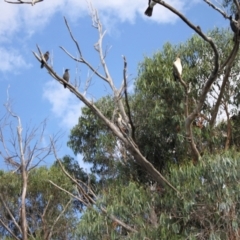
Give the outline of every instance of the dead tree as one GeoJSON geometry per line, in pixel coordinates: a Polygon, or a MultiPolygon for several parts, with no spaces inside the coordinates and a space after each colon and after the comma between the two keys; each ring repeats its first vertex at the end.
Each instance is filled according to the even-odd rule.
{"type": "MultiPolygon", "coordinates": [[[[126,134],[120,130],[119,126],[112,120],[107,118],[94,103],[95,102],[89,100],[85,95],[86,90],[82,93],[74,86],[69,82],[65,81],[62,77],[57,74],[51,66],[49,66],[43,57],[42,51],[38,47],[39,55],[37,53],[33,52],[38,61],[43,62],[45,67],[50,75],[56,80],[60,83],[64,85],[78,98],[88,107],[89,107],[94,114],[102,120],[105,124],[113,133],[117,137],[121,140],[126,147],[127,151],[131,154],[137,163],[144,169],[145,169],[152,178],[162,186],[166,183],[166,184],[177,192],[178,192],[176,188],[169,183],[164,177],[142,154],[134,141],[134,124],[132,121],[130,108],[128,103],[127,86],[127,62],[125,57],[123,57],[123,61],[124,65],[123,70],[123,80],[120,88],[117,89],[112,78],[106,62],[106,57],[107,49],[105,52],[103,49],[103,38],[106,33],[103,29],[102,25],[99,19],[98,14],[91,4],[89,4],[90,11],[92,19],[92,25],[98,32],[99,38],[96,44],[93,45],[98,54],[100,58],[100,63],[101,69],[104,72],[103,75],[100,71],[100,67],[95,68],[91,63],[89,63],[83,55],[81,48],[74,36],[66,19],[64,18],[69,34],[77,49],[79,57],[74,56],[63,47],[60,47],[69,57],[75,61],[85,65],[91,70],[94,75],[95,75],[101,80],[108,84],[112,92],[114,97],[115,109],[113,114],[117,115],[118,113],[121,115],[122,121],[124,121],[129,128],[129,134],[126,134]],[[127,110],[125,110],[123,99],[123,95],[125,95],[125,103],[127,110]]],[[[89,87],[89,83],[87,79],[87,84],[89,87]]]]}
{"type": "MultiPolygon", "coordinates": [[[[11,235],[15,239],[27,240],[29,236],[29,232],[27,216],[26,209],[26,197],[28,189],[28,178],[30,171],[37,167],[39,164],[52,154],[52,149],[51,144],[44,146],[42,142],[46,125],[46,121],[42,122],[39,127],[31,128],[33,129],[27,128],[24,134],[20,117],[14,113],[8,101],[5,105],[7,110],[7,114],[1,119],[0,124],[0,138],[1,150],[0,154],[3,159],[13,172],[13,174],[20,174],[22,180],[21,187],[21,191],[19,195],[20,201],[18,212],[18,216],[14,215],[11,209],[8,205],[9,204],[4,196],[0,193],[0,201],[5,211],[9,217],[9,219],[13,224],[16,230],[17,234],[11,230],[8,226],[8,221],[4,221],[4,219],[0,219],[0,223],[11,235]],[[6,128],[10,128],[10,132],[12,137],[9,145],[9,140],[6,138],[5,133],[6,128]],[[16,124],[11,119],[16,119],[16,124]]],[[[58,139],[54,138],[54,142],[58,139]]]]}

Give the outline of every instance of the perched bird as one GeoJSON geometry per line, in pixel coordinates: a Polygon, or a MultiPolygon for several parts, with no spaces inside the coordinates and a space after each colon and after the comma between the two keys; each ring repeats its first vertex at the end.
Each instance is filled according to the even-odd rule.
{"type": "Polygon", "coordinates": [[[157,3],[152,0],[149,0],[148,4],[148,8],[146,9],[145,14],[146,15],[150,17],[152,16],[153,8],[156,4],[157,3]]]}
{"type": "Polygon", "coordinates": [[[180,76],[181,78],[182,72],[182,68],[181,59],[178,57],[177,56],[175,62],[173,62],[173,74],[175,82],[180,76]]]}
{"type": "Polygon", "coordinates": [[[236,33],[240,33],[239,31],[240,27],[239,18],[238,14],[235,14],[235,18],[233,21],[232,15],[229,17],[230,21],[230,26],[233,32],[236,33]]]}
{"type": "MultiPolygon", "coordinates": [[[[65,74],[64,72],[63,79],[68,82],[69,82],[70,76],[69,72],[67,72],[71,69],[65,69],[65,74]]],[[[66,84],[64,82],[64,88],[66,88],[66,84]]]]}
{"type": "Polygon", "coordinates": [[[122,119],[122,115],[119,113],[118,112],[117,124],[120,130],[123,134],[129,134],[129,126],[130,128],[129,124],[128,124],[122,119]]]}
{"type": "MultiPolygon", "coordinates": [[[[49,52],[47,51],[43,56],[44,60],[47,62],[49,58],[49,52]]],[[[44,62],[42,59],[41,64],[41,68],[45,67],[44,66],[44,62]]]]}

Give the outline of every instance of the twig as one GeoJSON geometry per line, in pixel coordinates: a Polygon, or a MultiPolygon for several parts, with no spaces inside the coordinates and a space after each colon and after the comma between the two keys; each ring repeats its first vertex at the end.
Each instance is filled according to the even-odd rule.
{"type": "Polygon", "coordinates": [[[16,220],[12,214],[10,210],[6,204],[6,203],[3,198],[2,194],[0,194],[0,198],[2,202],[4,207],[8,213],[11,218],[11,219],[16,227],[19,231],[22,235],[22,230],[18,223],[17,224],[16,220]]]}
{"type": "Polygon", "coordinates": [[[64,208],[58,216],[53,223],[49,233],[48,239],[49,238],[50,240],[53,233],[53,229],[56,224],[61,217],[68,207],[72,200],[70,199],[64,208]]]}
{"type": "Polygon", "coordinates": [[[14,239],[19,240],[21,239],[17,237],[11,230],[1,219],[0,217],[0,222],[7,231],[12,235],[14,239]]]}
{"type": "Polygon", "coordinates": [[[214,4],[207,0],[204,0],[204,2],[205,2],[211,7],[215,10],[219,12],[224,18],[229,18],[227,14],[219,8],[214,5],[214,4]]]}
{"type": "Polygon", "coordinates": [[[31,4],[32,6],[37,3],[44,1],[45,0],[37,0],[27,1],[17,0],[18,2],[11,1],[5,0],[4,1],[11,4],[31,4]]]}
{"type": "Polygon", "coordinates": [[[125,101],[127,109],[127,113],[129,120],[129,122],[131,126],[132,132],[131,130],[132,134],[132,138],[134,142],[135,140],[135,127],[132,120],[131,114],[130,107],[128,99],[127,86],[127,78],[126,74],[127,70],[127,64],[126,57],[124,56],[122,56],[124,61],[123,75],[124,83],[124,87],[125,101]]]}

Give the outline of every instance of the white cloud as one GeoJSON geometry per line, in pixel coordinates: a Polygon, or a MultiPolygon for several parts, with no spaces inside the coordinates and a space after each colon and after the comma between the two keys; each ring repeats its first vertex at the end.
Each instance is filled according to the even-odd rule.
{"type": "Polygon", "coordinates": [[[30,66],[30,65],[26,63],[22,56],[21,56],[17,50],[12,49],[8,49],[0,47],[0,71],[17,71],[18,68],[29,68],[30,66]]]}
{"type": "MultiPolygon", "coordinates": [[[[151,18],[145,17],[144,13],[148,5],[148,0],[131,1],[127,0],[114,0],[116,1],[108,0],[102,1],[96,0],[92,0],[92,4],[98,11],[105,26],[111,26],[113,22],[123,22],[127,21],[131,23],[135,22],[137,16],[140,16],[146,20],[150,20],[155,21],[159,23],[172,23],[176,21],[177,17],[172,13],[168,10],[162,6],[158,4],[154,7],[154,13],[151,18]]],[[[69,4],[67,8],[69,10],[66,12],[71,12],[71,17],[81,16],[84,12],[85,15],[88,11],[87,5],[85,0],[69,0],[69,4]]],[[[183,0],[173,0],[169,3],[179,11],[184,11],[187,5],[189,5],[189,1],[183,0]]]]}
{"type": "Polygon", "coordinates": [[[44,89],[43,98],[49,101],[52,106],[51,110],[56,117],[60,119],[60,124],[63,128],[69,129],[76,125],[81,114],[81,109],[84,105],[80,100],[75,97],[68,89],[64,89],[64,87],[58,83],[53,80],[48,82],[47,82],[44,89]]]}
{"type": "MultiPolygon", "coordinates": [[[[63,15],[72,20],[76,20],[80,17],[86,16],[89,12],[86,0],[59,0],[55,1],[45,1],[38,3],[33,6],[29,4],[9,4],[3,1],[0,2],[0,8],[5,10],[1,12],[0,19],[0,41],[7,40],[9,36],[19,31],[34,32],[44,27],[57,12],[61,12],[63,15]]],[[[158,4],[154,7],[153,17],[149,18],[143,14],[148,5],[148,1],[146,0],[133,1],[125,0],[108,0],[102,1],[96,0],[92,0],[92,4],[107,21],[122,22],[127,21],[133,23],[138,15],[146,19],[163,23],[173,23],[177,18],[168,10],[158,4]]],[[[171,5],[180,11],[184,11],[189,4],[189,1],[183,0],[172,0],[169,1],[171,5]]],[[[108,25],[106,20],[104,24],[108,25]]]]}
{"type": "MultiPolygon", "coordinates": [[[[76,21],[81,17],[86,16],[89,12],[87,0],[52,0],[48,1],[45,1],[38,3],[33,6],[29,4],[10,4],[0,0],[0,9],[2,9],[0,17],[0,43],[6,43],[10,44],[14,42],[20,32],[25,38],[28,38],[36,32],[41,31],[51,20],[55,14],[60,13],[67,17],[68,20],[76,21]]],[[[148,5],[148,1],[146,0],[131,1],[127,0],[106,0],[102,1],[96,0],[92,0],[92,4],[98,11],[105,28],[110,32],[114,31],[118,32],[116,25],[120,22],[126,22],[134,23],[137,16],[141,16],[146,21],[154,21],[160,23],[172,23],[176,21],[177,17],[168,10],[158,4],[154,8],[153,16],[150,19],[143,14],[148,5]]],[[[1,64],[0,71],[8,71],[13,68],[25,66],[27,65],[24,60],[17,51],[5,49],[5,51],[1,46],[1,64]]],[[[177,9],[184,12],[189,5],[189,1],[183,0],[170,0],[170,4],[177,9]]]]}
{"type": "Polygon", "coordinates": [[[6,2],[2,1],[0,3],[0,9],[2,9],[0,16],[0,42],[5,41],[9,41],[9,37],[14,33],[15,33],[20,29],[21,23],[19,20],[19,10],[15,7],[14,9],[13,5],[5,3],[6,2]]]}

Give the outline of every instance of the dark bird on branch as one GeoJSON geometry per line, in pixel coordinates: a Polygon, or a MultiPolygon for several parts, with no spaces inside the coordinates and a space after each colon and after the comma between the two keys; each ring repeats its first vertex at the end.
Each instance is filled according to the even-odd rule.
{"type": "Polygon", "coordinates": [[[178,78],[179,79],[180,76],[181,78],[182,72],[182,67],[181,60],[178,56],[175,61],[174,63],[173,61],[173,73],[174,79],[176,82],[178,78]]]}
{"type": "MultiPolygon", "coordinates": [[[[63,79],[68,82],[69,82],[70,76],[69,72],[67,72],[71,69],[65,69],[65,74],[64,72],[63,79]]],[[[65,89],[67,85],[65,84],[67,83],[64,83],[64,87],[65,89]]]]}
{"type": "MultiPolygon", "coordinates": [[[[49,52],[47,51],[43,56],[44,60],[47,62],[49,58],[49,52]]],[[[42,59],[41,64],[41,68],[45,67],[44,66],[44,62],[42,59]]]]}
{"type": "Polygon", "coordinates": [[[230,26],[233,32],[239,34],[240,25],[239,21],[239,17],[238,14],[235,14],[235,18],[233,21],[232,15],[229,17],[230,21],[230,26]]]}
{"type": "Polygon", "coordinates": [[[153,8],[156,4],[157,3],[152,0],[149,0],[148,4],[148,8],[146,9],[145,14],[146,15],[150,17],[152,16],[153,8]]]}

